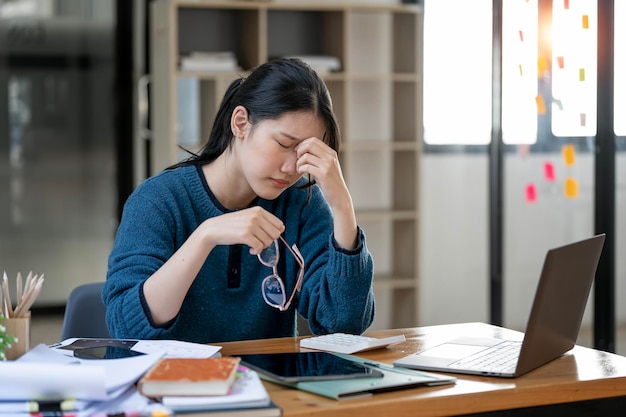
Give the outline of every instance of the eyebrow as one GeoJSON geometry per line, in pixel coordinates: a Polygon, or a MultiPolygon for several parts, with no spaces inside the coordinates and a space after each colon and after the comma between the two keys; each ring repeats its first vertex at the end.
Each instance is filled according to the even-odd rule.
{"type": "Polygon", "coordinates": [[[286,137],[291,140],[296,141],[304,140],[299,138],[282,131],[278,131],[279,134],[286,137]]]}

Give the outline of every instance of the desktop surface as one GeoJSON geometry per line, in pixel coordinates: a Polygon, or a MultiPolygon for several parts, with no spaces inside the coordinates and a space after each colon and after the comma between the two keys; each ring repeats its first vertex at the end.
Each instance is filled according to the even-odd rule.
{"type": "MultiPolygon", "coordinates": [[[[565,407],[566,403],[593,404],[593,408],[600,407],[601,415],[611,415],[611,410],[626,407],[626,357],[579,346],[575,346],[572,350],[555,360],[518,378],[506,379],[491,377],[457,375],[457,384],[434,387],[422,387],[376,394],[370,397],[343,401],[334,400],[267,382],[265,384],[274,402],[282,408],[284,416],[326,416],[335,415],[360,417],[389,415],[436,416],[486,413],[507,410],[527,410],[532,407],[535,415],[538,408],[559,405],[565,407]]],[[[522,338],[523,333],[482,323],[463,323],[447,325],[376,331],[368,332],[369,336],[382,337],[403,334],[407,340],[384,349],[362,352],[359,356],[390,364],[402,357],[460,336],[522,338]]],[[[250,353],[292,352],[301,350],[298,337],[221,343],[223,356],[250,353]]],[[[550,409],[550,413],[563,413],[563,409],[550,409]]],[[[585,406],[572,408],[586,410],[585,406]]]]}

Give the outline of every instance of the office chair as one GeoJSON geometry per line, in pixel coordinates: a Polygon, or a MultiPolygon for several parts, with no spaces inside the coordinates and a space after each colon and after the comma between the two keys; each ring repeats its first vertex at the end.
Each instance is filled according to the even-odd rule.
{"type": "Polygon", "coordinates": [[[101,299],[101,294],[104,282],[97,282],[79,285],[72,290],[68,298],[64,315],[61,337],[61,340],[76,337],[105,338],[111,338],[105,322],[105,307],[101,299]]]}

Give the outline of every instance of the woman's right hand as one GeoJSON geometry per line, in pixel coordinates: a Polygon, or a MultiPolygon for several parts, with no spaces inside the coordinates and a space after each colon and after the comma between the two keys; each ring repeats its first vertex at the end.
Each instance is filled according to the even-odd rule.
{"type": "Polygon", "coordinates": [[[281,220],[261,207],[252,207],[208,219],[203,222],[190,236],[187,240],[158,271],[153,274],[144,284],[144,294],[154,321],[159,324],[173,319],[179,312],[186,294],[211,250],[217,245],[225,245],[244,244],[249,246],[251,254],[256,255],[269,245],[283,233],[284,225],[281,220]]]}
{"type": "Polygon", "coordinates": [[[201,225],[202,233],[211,248],[217,245],[225,245],[244,244],[250,247],[250,254],[255,255],[259,254],[263,249],[267,247],[283,233],[285,228],[283,222],[277,217],[261,207],[257,206],[232,212],[205,220],[201,225]]]}

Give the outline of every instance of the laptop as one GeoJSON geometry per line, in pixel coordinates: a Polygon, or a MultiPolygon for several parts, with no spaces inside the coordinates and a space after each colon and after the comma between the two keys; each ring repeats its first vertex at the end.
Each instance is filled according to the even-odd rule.
{"type": "Polygon", "coordinates": [[[587,301],[595,275],[605,238],[605,234],[600,234],[590,238],[549,250],[546,255],[523,341],[469,337],[456,338],[439,345],[404,357],[394,362],[395,366],[421,370],[504,377],[518,377],[557,358],[574,347],[580,328],[587,301]]]}

